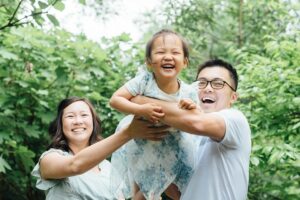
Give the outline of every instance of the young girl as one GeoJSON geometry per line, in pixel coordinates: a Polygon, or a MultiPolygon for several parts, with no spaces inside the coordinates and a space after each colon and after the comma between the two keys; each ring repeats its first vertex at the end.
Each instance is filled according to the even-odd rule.
{"type": "MultiPolygon", "coordinates": [[[[196,90],[187,85],[182,81],[178,79],[178,75],[182,70],[188,66],[189,51],[186,43],[180,35],[170,30],[164,29],[154,34],[151,40],[147,43],[146,50],[146,63],[149,70],[139,74],[115,92],[111,98],[110,105],[114,108],[122,112],[140,116],[152,122],[154,126],[159,126],[159,119],[163,117],[163,112],[159,106],[151,103],[141,105],[131,102],[130,99],[137,95],[142,95],[167,101],[178,102],[183,98],[188,98],[198,102],[196,90]]],[[[127,180],[130,183],[135,183],[135,188],[130,184],[131,188],[123,188],[123,192],[129,196],[130,191],[135,190],[135,199],[159,199],[161,195],[173,182],[181,192],[187,183],[193,171],[193,150],[190,144],[191,140],[190,135],[174,129],[169,135],[160,141],[136,140],[126,144],[123,148],[113,154],[112,159],[112,164],[119,174],[123,175],[123,180],[127,180]],[[136,189],[140,189],[138,193],[136,189]]],[[[122,126],[131,120],[126,117],[118,126],[122,126]]]]}

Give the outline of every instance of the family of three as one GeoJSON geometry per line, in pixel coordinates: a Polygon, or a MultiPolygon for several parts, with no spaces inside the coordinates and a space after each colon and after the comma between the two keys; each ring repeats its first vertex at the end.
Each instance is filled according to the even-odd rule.
{"type": "Polygon", "coordinates": [[[249,163],[251,148],[251,132],[246,118],[239,110],[232,108],[232,104],[237,100],[238,75],[234,67],[225,61],[217,59],[208,61],[199,66],[195,82],[191,86],[186,84],[178,78],[180,71],[187,67],[189,62],[189,53],[187,45],[183,38],[175,32],[168,30],[162,30],[152,36],[146,47],[146,60],[147,68],[115,92],[112,97],[110,103],[112,107],[122,112],[133,115],[124,118],[120,123],[115,133],[104,139],[100,138],[101,128],[101,123],[91,103],[85,98],[73,97],[62,100],[58,106],[56,118],[50,125],[49,130],[52,140],[47,150],[41,156],[32,173],[37,179],[36,187],[46,192],[46,199],[124,199],[131,198],[136,200],[149,199],[159,199],[163,192],[172,199],[195,200],[241,200],[247,198],[247,194],[249,174],[249,163]],[[105,159],[112,154],[111,162],[105,159]]]}

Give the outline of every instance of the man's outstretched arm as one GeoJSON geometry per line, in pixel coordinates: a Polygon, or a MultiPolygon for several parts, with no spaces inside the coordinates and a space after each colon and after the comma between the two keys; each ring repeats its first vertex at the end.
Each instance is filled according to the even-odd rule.
{"type": "Polygon", "coordinates": [[[138,104],[153,103],[157,104],[162,107],[162,109],[165,114],[161,121],[168,125],[186,132],[198,135],[202,135],[210,137],[215,140],[220,141],[223,139],[226,130],[225,126],[225,122],[222,117],[216,114],[212,113],[205,113],[199,109],[195,109],[189,110],[179,108],[178,104],[176,103],[163,101],[142,96],[137,96],[130,100],[138,104]]]}

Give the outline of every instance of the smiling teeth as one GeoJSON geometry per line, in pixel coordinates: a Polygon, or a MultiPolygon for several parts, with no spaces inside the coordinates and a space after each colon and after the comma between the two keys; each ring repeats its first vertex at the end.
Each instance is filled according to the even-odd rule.
{"type": "Polygon", "coordinates": [[[78,132],[86,130],[83,128],[75,128],[77,129],[74,129],[71,131],[78,132]]]}
{"type": "Polygon", "coordinates": [[[215,101],[213,99],[208,97],[204,97],[203,100],[203,101],[208,100],[215,101]]]}
{"type": "Polygon", "coordinates": [[[202,97],[202,102],[205,103],[213,103],[216,101],[212,98],[208,97],[204,97],[203,99],[202,97]]]}

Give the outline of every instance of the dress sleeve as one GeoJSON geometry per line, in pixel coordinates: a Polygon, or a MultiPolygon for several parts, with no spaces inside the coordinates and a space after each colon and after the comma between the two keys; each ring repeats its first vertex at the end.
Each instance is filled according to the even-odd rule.
{"type": "Polygon", "coordinates": [[[144,93],[145,88],[147,84],[151,77],[151,73],[144,71],[140,73],[137,76],[130,80],[126,83],[125,84],[126,89],[130,92],[132,96],[143,95],[144,93]]]}
{"type": "Polygon", "coordinates": [[[62,180],[60,179],[55,179],[47,180],[42,178],[40,172],[40,166],[39,164],[41,159],[46,155],[53,152],[56,152],[62,155],[67,155],[67,152],[61,151],[63,150],[55,149],[49,149],[49,150],[43,153],[40,157],[38,162],[35,166],[31,173],[31,175],[37,178],[36,187],[41,190],[47,190],[51,188],[57,184],[62,180]]]}

